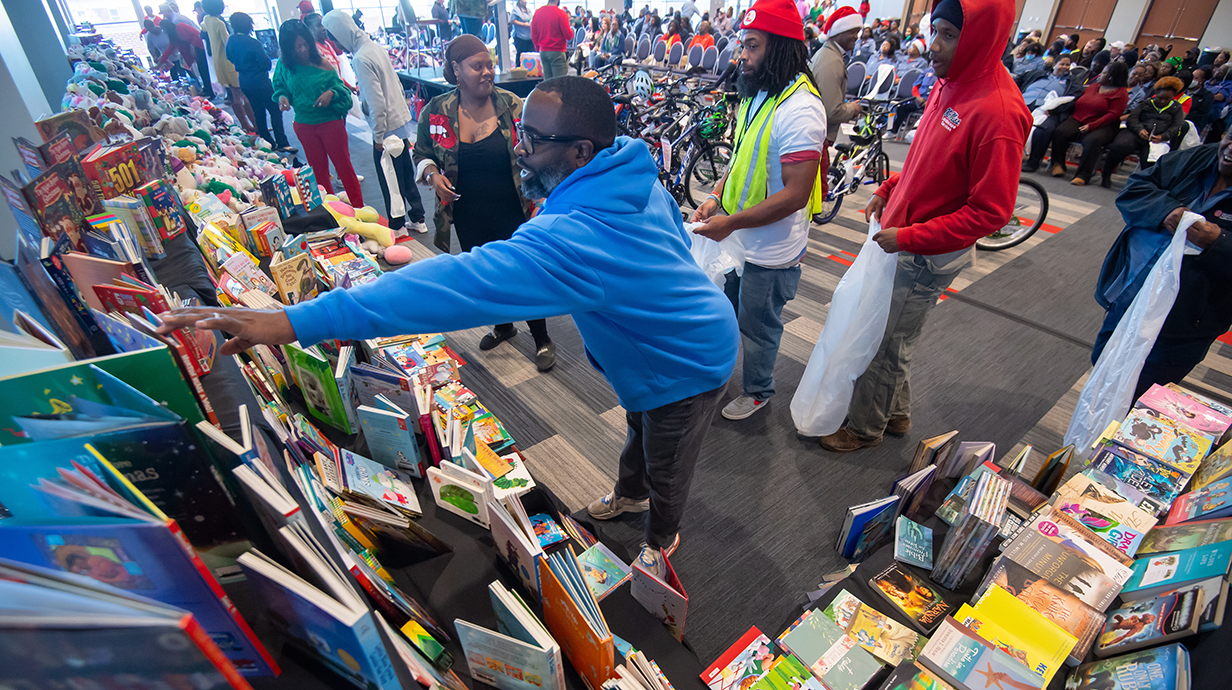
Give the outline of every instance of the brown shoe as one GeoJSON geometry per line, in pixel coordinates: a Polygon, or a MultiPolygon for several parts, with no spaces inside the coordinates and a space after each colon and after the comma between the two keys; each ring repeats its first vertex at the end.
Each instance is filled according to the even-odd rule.
{"type": "Polygon", "coordinates": [[[1087,184],[1087,182],[1084,178],[1078,177],[1074,177],[1071,181],[1071,185],[1083,186],[1087,184]]]}
{"type": "Polygon", "coordinates": [[[909,433],[912,427],[911,421],[909,417],[898,417],[889,420],[884,433],[896,437],[901,437],[909,433]]]}
{"type": "Polygon", "coordinates": [[[862,439],[852,434],[845,425],[834,433],[820,438],[818,441],[822,448],[834,452],[845,453],[876,446],[881,444],[882,440],[880,436],[873,439],[862,439]]]}
{"type": "Polygon", "coordinates": [[[1065,173],[1065,168],[1061,165],[1054,165],[1051,170],[1051,177],[1063,177],[1065,173]]]}

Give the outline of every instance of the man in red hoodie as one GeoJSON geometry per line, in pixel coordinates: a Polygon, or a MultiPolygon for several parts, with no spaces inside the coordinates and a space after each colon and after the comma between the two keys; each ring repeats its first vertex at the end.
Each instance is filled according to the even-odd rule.
{"type": "Polygon", "coordinates": [[[540,54],[544,80],[567,75],[568,63],[565,52],[573,34],[568,13],[559,7],[560,0],[548,0],[548,4],[538,8],[532,17],[531,30],[533,44],[540,54]]]}
{"type": "Polygon", "coordinates": [[[885,433],[901,437],[910,430],[909,368],[913,349],[929,312],[960,270],[972,263],[974,242],[1006,224],[1016,203],[1021,157],[1032,121],[1017,88],[999,59],[1013,23],[1013,4],[998,0],[937,0],[932,10],[931,64],[939,81],[931,93],[901,173],[893,176],[876,191],[865,213],[880,220],[883,229],[873,238],[887,253],[899,253],[891,306],[883,341],[869,366],[856,383],[847,423],[833,434],[820,438],[821,447],[836,452],[848,452],[880,444],[885,433]]]}

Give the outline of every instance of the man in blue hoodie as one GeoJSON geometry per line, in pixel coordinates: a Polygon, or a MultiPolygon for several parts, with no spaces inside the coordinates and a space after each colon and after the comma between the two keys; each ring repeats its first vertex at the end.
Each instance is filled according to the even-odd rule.
{"type": "Polygon", "coordinates": [[[572,314],[592,364],[605,375],[626,411],[628,430],[614,490],[588,506],[591,517],[607,520],[626,512],[650,511],[639,561],[655,574],[664,574],[663,552],[670,554],[679,542],[678,529],[701,445],[735,365],[740,335],[730,302],[693,261],[679,209],[657,180],[657,170],[644,143],[616,136],[613,105],[602,86],[577,76],[545,80],[526,100],[516,148],[526,196],[545,199],[540,214],[523,224],[509,240],[488,243],[460,255],[440,255],[382,276],[376,281],[275,311],[240,309],[184,309],[164,315],[165,331],[196,323],[233,334],[220,351],[233,354],[258,343],[275,344],[451,331],[498,323],[572,314]]]}

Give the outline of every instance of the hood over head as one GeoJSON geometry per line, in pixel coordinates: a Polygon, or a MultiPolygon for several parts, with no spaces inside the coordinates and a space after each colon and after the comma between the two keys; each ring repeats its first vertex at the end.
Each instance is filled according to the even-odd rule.
{"type": "Polygon", "coordinates": [[[594,158],[584,166],[571,173],[545,200],[544,212],[561,213],[574,205],[612,213],[635,213],[643,211],[649,203],[651,191],[658,182],[657,167],[643,142],[619,135],[612,146],[597,152],[594,158]]]}
{"type": "Polygon", "coordinates": [[[366,41],[370,40],[367,34],[357,26],[351,16],[336,8],[325,14],[322,20],[322,24],[340,46],[349,53],[354,53],[366,41]]]}
{"type": "MultiPolygon", "coordinates": [[[[956,52],[945,81],[952,83],[968,81],[979,78],[993,69],[1004,69],[1001,58],[1014,21],[1014,4],[1005,0],[958,0],[963,9],[963,23],[956,52]]],[[[935,0],[933,7],[940,4],[941,0],[935,0]]]]}

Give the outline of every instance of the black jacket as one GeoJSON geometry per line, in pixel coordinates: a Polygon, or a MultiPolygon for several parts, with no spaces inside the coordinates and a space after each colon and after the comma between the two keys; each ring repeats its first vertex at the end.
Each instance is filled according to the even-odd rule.
{"type": "Polygon", "coordinates": [[[1186,119],[1194,123],[1195,127],[1200,130],[1208,124],[1211,119],[1214,103],[1214,94],[1209,90],[1204,87],[1190,94],[1192,99],[1190,110],[1186,119]]]}
{"type": "Polygon", "coordinates": [[[1148,133],[1160,135],[1164,141],[1168,141],[1179,134],[1185,118],[1181,105],[1175,101],[1170,101],[1162,110],[1158,110],[1152,98],[1139,104],[1130,114],[1127,120],[1127,127],[1129,131],[1136,134],[1142,129],[1146,129],[1148,133]]]}

